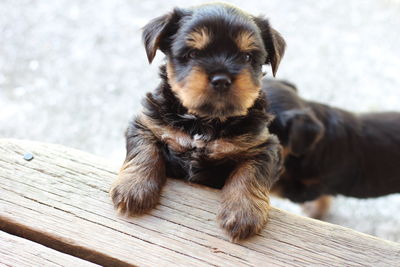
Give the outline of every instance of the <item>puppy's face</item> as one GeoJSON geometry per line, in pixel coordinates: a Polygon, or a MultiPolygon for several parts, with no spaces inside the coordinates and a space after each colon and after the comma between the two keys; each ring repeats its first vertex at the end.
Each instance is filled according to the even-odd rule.
{"type": "Polygon", "coordinates": [[[285,81],[273,80],[265,79],[263,91],[264,90],[269,102],[269,110],[275,117],[268,129],[278,137],[282,146],[284,147],[285,157],[289,155],[299,157],[311,152],[321,140],[324,136],[325,132],[325,127],[321,117],[316,114],[321,113],[320,108],[313,107],[306,101],[300,97],[295,86],[285,81]]]}
{"type": "Polygon", "coordinates": [[[157,49],[163,50],[167,57],[167,69],[168,81],[171,89],[190,113],[209,118],[223,118],[234,116],[245,115],[259,95],[262,75],[262,65],[270,63],[274,74],[283,55],[285,43],[278,33],[270,27],[265,19],[253,17],[236,8],[223,4],[210,4],[188,10],[176,9],[171,13],[156,19],[145,26],[143,35],[147,53],[150,63],[154,57],[157,49]]]}

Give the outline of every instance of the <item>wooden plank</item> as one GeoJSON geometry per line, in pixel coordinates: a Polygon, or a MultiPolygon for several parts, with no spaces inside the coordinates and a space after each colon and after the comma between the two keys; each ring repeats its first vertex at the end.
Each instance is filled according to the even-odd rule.
{"type": "Polygon", "coordinates": [[[218,191],[172,179],[169,180],[163,192],[160,205],[147,215],[133,218],[121,218],[116,215],[108,195],[110,184],[115,177],[118,166],[110,166],[105,160],[87,153],[57,145],[53,145],[27,141],[1,139],[0,147],[0,228],[72,255],[103,265],[127,266],[131,265],[150,266],[163,265],[180,266],[208,266],[212,265],[257,266],[399,266],[400,258],[400,244],[383,240],[338,226],[295,215],[276,209],[271,209],[271,219],[265,230],[259,235],[240,244],[231,244],[215,221],[218,204],[218,191]],[[23,159],[24,152],[31,152],[35,158],[28,162],[23,159]]]}
{"type": "Polygon", "coordinates": [[[26,266],[89,266],[100,266],[90,262],[65,254],[28,240],[0,231],[0,265],[11,266],[17,266],[21,267],[26,266]]]}

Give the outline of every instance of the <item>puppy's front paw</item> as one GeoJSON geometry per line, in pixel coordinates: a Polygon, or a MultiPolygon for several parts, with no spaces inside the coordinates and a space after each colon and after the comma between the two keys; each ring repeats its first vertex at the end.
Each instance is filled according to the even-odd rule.
{"type": "Polygon", "coordinates": [[[144,213],[149,210],[155,207],[159,200],[162,184],[152,179],[148,179],[133,177],[124,177],[121,173],[119,178],[114,184],[111,189],[110,194],[115,207],[119,213],[129,215],[136,215],[144,213]]]}
{"type": "Polygon", "coordinates": [[[227,232],[233,242],[236,242],[245,239],[258,233],[262,230],[268,219],[268,212],[269,206],[268,202],[263,201],[259,200],[245,199],[239,199],[236,201],[226,201],[222,204],[221,209],[218,215],[218,219],[222,228],[227,232]]]}

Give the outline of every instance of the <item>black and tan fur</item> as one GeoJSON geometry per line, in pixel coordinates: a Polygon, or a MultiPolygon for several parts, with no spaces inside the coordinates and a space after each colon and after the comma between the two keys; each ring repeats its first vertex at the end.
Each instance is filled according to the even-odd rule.
{"type": "Polygon", "coordinates": [[[265,80],[263,84],[263,89],[269,101],[269,111],[274,114],[275,118],[271,124],[270,131],[278,136],[284,148],[285,154],[285,170],[281,178],[274,186],[274,192],[295,202],[303,203],[309,201],[317,200],[317,203],[308,203],[307,208],[313,217],[322,217],[329,208],[329,196],[339,194],[352,197],[361,198],[377,197],[400,192],[400,112],[361,113],[357,114],[316,102],[304,100],[298,95],[296,87],[289,83],[281,81],[265,80]]]}
{"type": "Polygon", "coordinates": [[[209,4],[189,9],[175,9],[170,13],[155,19],[144,27],[143,38],[149,62],[152,61],[158,49],[166,55],[166,64],[160,68],[161,83],[157,89],[147,95],[143,102],[143,112],[136,117],[126,132],[127,144],[127,154],[125,162],[111,190],[111,196],[117,209],[126,214],[139,214],[149,210],[157,204],[161,190],[167,176],[179,178],[217,188],[221,188],[221,206],[218,217],[220,224],[227,232],[233,241],[243,239],[260,232],[268,218],[269,200],[269,189],[278,178],[282,167],[281,148],[277,138],[269,133],[268,126],[272,117],[267,113],[265,97],[261,90],[262,65],[269,64],[275,74],[284,51],[285,43],[281,36],[269,26],[268,21],[261,17],[255,17],[227,4],[209,4]]]}

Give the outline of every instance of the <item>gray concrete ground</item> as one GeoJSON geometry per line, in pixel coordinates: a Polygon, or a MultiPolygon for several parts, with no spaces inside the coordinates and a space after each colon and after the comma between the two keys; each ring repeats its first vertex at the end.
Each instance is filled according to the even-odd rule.
{"type": "MultiPolygon", "coordinates": [[[[123,133],[129,119],[138,108],[142,96],[158,84],[157,66],[163,58],[160,54],[152,66],[148,66],[140,38],[140,29],[148,20],[169,10],[174,6],[184,6],[198,4],[203,1],[152,1],[62,0],[52,1],[0,0],[0,137],[22,138],[57,143],[87,151],[119,162],[123,161],[124,147],[123,133]]],[[[266,14],[274,27],[280,31],[287,41],[289,47],[278,72],[278,78],[286,78],[297,84],[303,96],[355,111],[386,110],[400,110],[400,0],[326,0],[322,1],[302,0],[230,1],[254,14],[266,14]]],[[[363,200],[340,197],[336,198],[327,221],[391,240],[400,241],[400,194],[375,199],[363,200]]],[[[273,205],[301,214],[299,207],[287,201],[273,199],[273,205]]]]}

